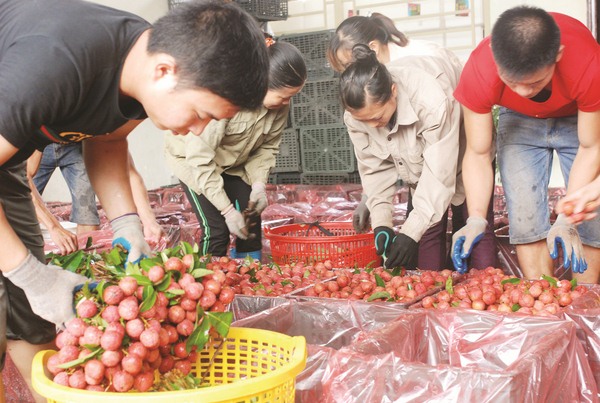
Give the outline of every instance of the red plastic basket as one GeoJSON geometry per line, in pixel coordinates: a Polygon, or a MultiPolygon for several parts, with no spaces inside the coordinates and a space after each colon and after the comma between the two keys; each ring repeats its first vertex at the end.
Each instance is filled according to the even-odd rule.
{"type": "Polygon", "coordinates": [[[265,235],[270,242],[272,258],[276,264],[290,264],[300,262],[311,264],[331,260],[335,268],[376,266],[381,265],[381,258],[376,253],[373,233],[357,234],[354,230],[351,222],[330,222],[326,223],[300,223],[284,225],[276,227],[264,229],[265,235]]]}

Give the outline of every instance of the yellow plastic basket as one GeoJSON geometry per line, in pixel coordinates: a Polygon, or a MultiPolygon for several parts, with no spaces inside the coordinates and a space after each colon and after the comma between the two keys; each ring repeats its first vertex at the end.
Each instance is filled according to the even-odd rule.
{"type": "Polygon", "coordinates": [[[41,395],[47,398],[48,402],[75,403],[140,402],[182,403],[187,402],[230,402],[234,403],[275,402],[295,402],[295,377],[305,368],[307,352],[305,339],[301,336],[293,337],[270,331],[258,329],[232,327],[225,342],[219,347],[220,339],[212,340],[198,355],[198,359],[192,370],[195,376],[199,377],[209,368],[204,380],[205,388],[181,391],[128,393],[86,391],[67,387],[54,383],[45,368],[48,358],[57,352],[50,350],[40,351],[34,358],[32,372],[32,381],[34,389],[41,395]]]}

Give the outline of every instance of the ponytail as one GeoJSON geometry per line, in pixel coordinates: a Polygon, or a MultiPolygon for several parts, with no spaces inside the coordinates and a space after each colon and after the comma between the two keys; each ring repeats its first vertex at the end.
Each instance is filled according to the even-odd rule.
{"type": "Polygon", "coordinates": [[[357,44],[352,49],[352,55],[354,62],[350,64],[342,74],[340,80],[340,91],[342,103],[346,110],[359,110],[365,107],[368,100],[373,103],[385,103],[391,98],[393,81],[391,75],[384,65],[378,61],[376,53],[366,45],[362,44],[357,44]]]}

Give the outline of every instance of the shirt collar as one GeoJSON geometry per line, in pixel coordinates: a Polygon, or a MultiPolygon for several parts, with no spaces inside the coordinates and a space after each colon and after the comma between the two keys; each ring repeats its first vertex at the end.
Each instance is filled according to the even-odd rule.
{"type": "Polygon", "coordinates": [[[397,93],[397,110],[396,123],[393,129],[397,128],[399,126],[407,126],[416,123],[419,119],[417,114],[413,108],[411,104],[410,99],[408,95],[404,90],[403,84],[399,80],[394,77],[394,81],[396,85],[397,93]]]}

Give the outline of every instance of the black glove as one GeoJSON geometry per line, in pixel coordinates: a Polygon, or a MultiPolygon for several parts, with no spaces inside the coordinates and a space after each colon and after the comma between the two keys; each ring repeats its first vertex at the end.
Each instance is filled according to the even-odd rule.
{"type": "Polygon", "coordinates": [[[385,260],[388,254],[390,246],[395,236],[395,232],[391,228],[383,226],[379,226],[374,229],[374,237],[376,249],[376,253],[380,256],[382,256],[385,260]]]}
{"type": "Polygon", "coordinates": [[[415,269],[417,264],[418,250],[418,243],[405,234],[399,233],[393,240],[387,253],[387,258],[384,263],[385,268],[390,269],[397,267],[403,267],[409,269],[415,269]]]}

